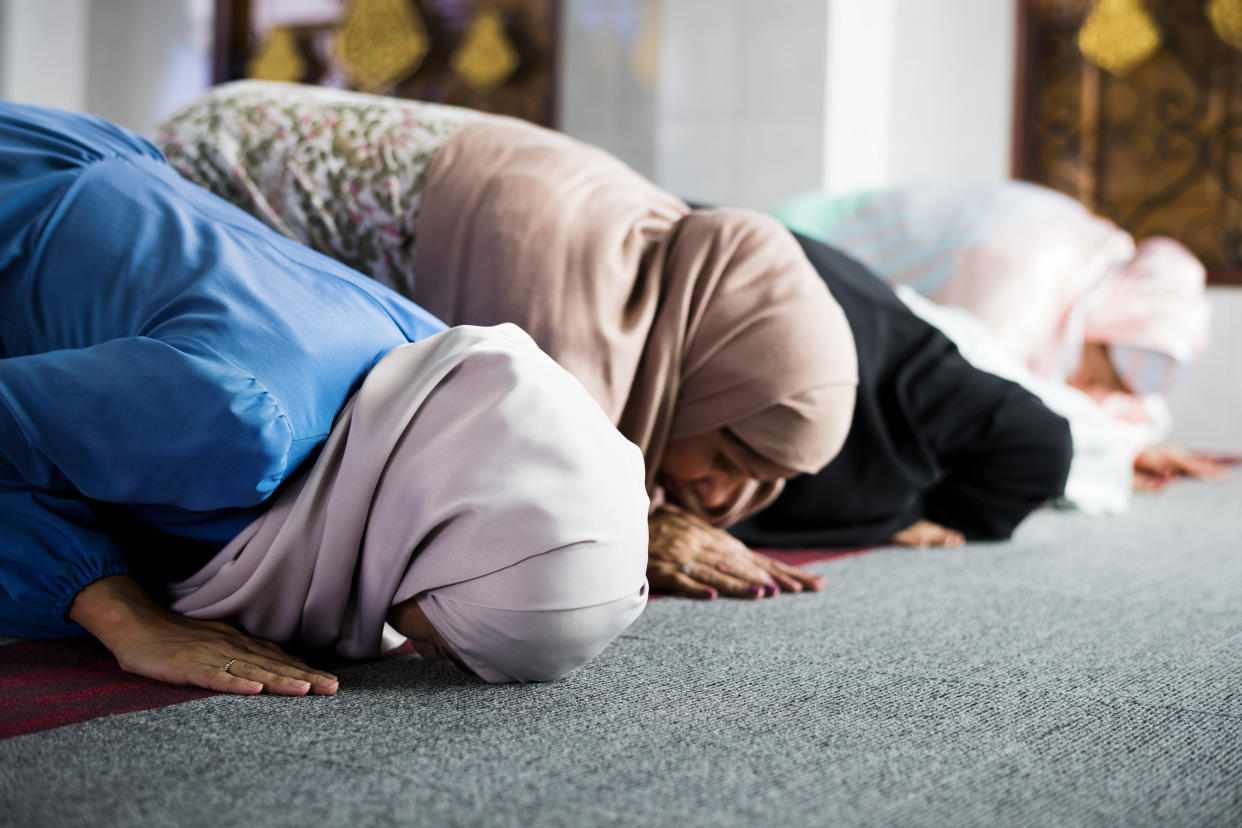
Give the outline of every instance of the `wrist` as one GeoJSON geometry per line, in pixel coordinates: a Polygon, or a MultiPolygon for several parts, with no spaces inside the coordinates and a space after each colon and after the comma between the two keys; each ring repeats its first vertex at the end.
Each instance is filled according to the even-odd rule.
{"type": "Polygon", "coordinates": [[[95,581],[84,588],[75,596],[69,607],[67,618],[85,629],[110,649],[114,649],[114,643],[125,636],[127,630],[138,622],[137,617],[144,609],[156,608],[155,602],[130,575],[110,575],[95,581]]]}

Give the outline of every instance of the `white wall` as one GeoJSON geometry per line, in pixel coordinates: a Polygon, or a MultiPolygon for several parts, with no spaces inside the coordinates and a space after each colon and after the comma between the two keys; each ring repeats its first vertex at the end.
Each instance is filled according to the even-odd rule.
{"type": "Polygon", "coordinates": [[[565,0],[560,124],[568,133],[605,147],[673,192],[699,200],[764,208],[795,192],[816,188],[842,192],[914,179],[951,176],[991,181],[1008,177],[1014,60],[1014,3],[997,0],[667,0],[565,0]]]}
{"type": "Polygon", "coordinates": [[[681,196],[705,202],[764,205],[819,182],[823,150],[826,10],[823,0],[663,0],[659,59],[654,176],[657,182],[681,196]]]}
{"type": "MultiPolygon", "coordinates": [[[[560,123],[564,131],[607,148],[671,191],[693,199],[763,208],[793,192],[819,187],[835,193],[930,177],[1001,180],[1009,177],[1014,82],[1016,3],[1011,0],[565,0],[560,123]]],[[[1214,335],[1207,357],[1169,401],[1175,416],[1174,440],[1197,447],[1242,453],[1242,289],[1213,287],[1214,335]]]]}
{"type": "Polygon", "coordinates": [[[1168,398],[1174,418],[1172,441],[1195,448],[1242,454],[1242,289],[1235,287],[1214,287],[1208,289],[1208,298],[1212,308],[1212,335],[1208,352],[1186,379],[1168,398]]]}
{"type": "Polygon", "coordinates": [[[893,34],[888,178],[892,181],[949,178],[990,181],[1009,178],[1016,49],[1016,0],[893,0],[896,8],[892,18],[893,34]]]}
{"type": "Polygon", "coordinates": [[[86,104],[86,83],[88,71],[88,0],[0,0],[0,98],[18,102],[82,111],[86,104]]]}
{"type": "Polygon", "coordinates": [[[789,192],[820,185],[823,157],[825,50],[828,4],[821,0],[566,0],[563,8],[562,51],[558,122],[567,133],[610,150],[643,174],[684,197],[705,202],[754,204],[771,203],[789,192]]]}
{"type": "Polygon", "coordinates": [[[163,118],[210,86],[211,0],[0,0],[0,98],[97,114],[146,134],[163,118]]]}
{"type": "Polygon", "coordinates": [[[657,103],[661,40],[661,0],[564,0],[561,27],[561,47],[557,118],[560,128],[584,141],[607,148],[645,176],[654,177],[657,103]]]}
{"type": "Polygon", "coordinates": [[[149,134],[160,120],[209,87],[213,0],[95,0],[90,7],[90,71],[87,83],[87,109],[142,133],[149,134]]]}

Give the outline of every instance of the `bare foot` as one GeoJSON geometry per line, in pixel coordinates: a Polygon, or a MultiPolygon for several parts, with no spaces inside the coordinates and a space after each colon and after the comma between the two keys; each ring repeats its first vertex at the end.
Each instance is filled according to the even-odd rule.
{"type": "Polygon", "coordinates": [[[894,544],[920,548],[933,547],[950,547],[964,545],[965,539],[961,533],[927,520],[922,519],[907,527],[893,534],[889,540],[894,544]]]}

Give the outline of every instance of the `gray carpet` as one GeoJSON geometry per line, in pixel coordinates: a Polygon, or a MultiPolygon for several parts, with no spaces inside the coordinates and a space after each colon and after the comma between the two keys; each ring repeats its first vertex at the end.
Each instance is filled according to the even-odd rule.
{"type": "Polygon", "coordinates": [[[29,826],[130,825],[636,825],[1240,825],[1242,816],[1242,473],[1222,485],[1176,483],[1163,494],[1141,497],[1127,518],[1097,518],[1045,510],[1026,523],[1013,542],[945,551],[882,550],[817,566],[833,579],[827,593],[755,602],[660,600],[596,662],[551,685],[488,687],[413,657],[345,669],[338,697],[305,699],[219,697],[143,713],[118,716],[0,742],[0,824],[29,826]]]}

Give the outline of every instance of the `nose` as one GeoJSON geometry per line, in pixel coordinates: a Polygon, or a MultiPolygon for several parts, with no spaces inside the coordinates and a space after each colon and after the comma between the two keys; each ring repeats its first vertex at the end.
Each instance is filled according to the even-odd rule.
{"type": "Polygon", "coordinates": [[[695,481],[695,493],[702,506],[708,509],[718,509],[731,503],[736,496],[738,491],[746,479],[744,475],[738,475],[719,473],[714,473],[695,481]]]}

